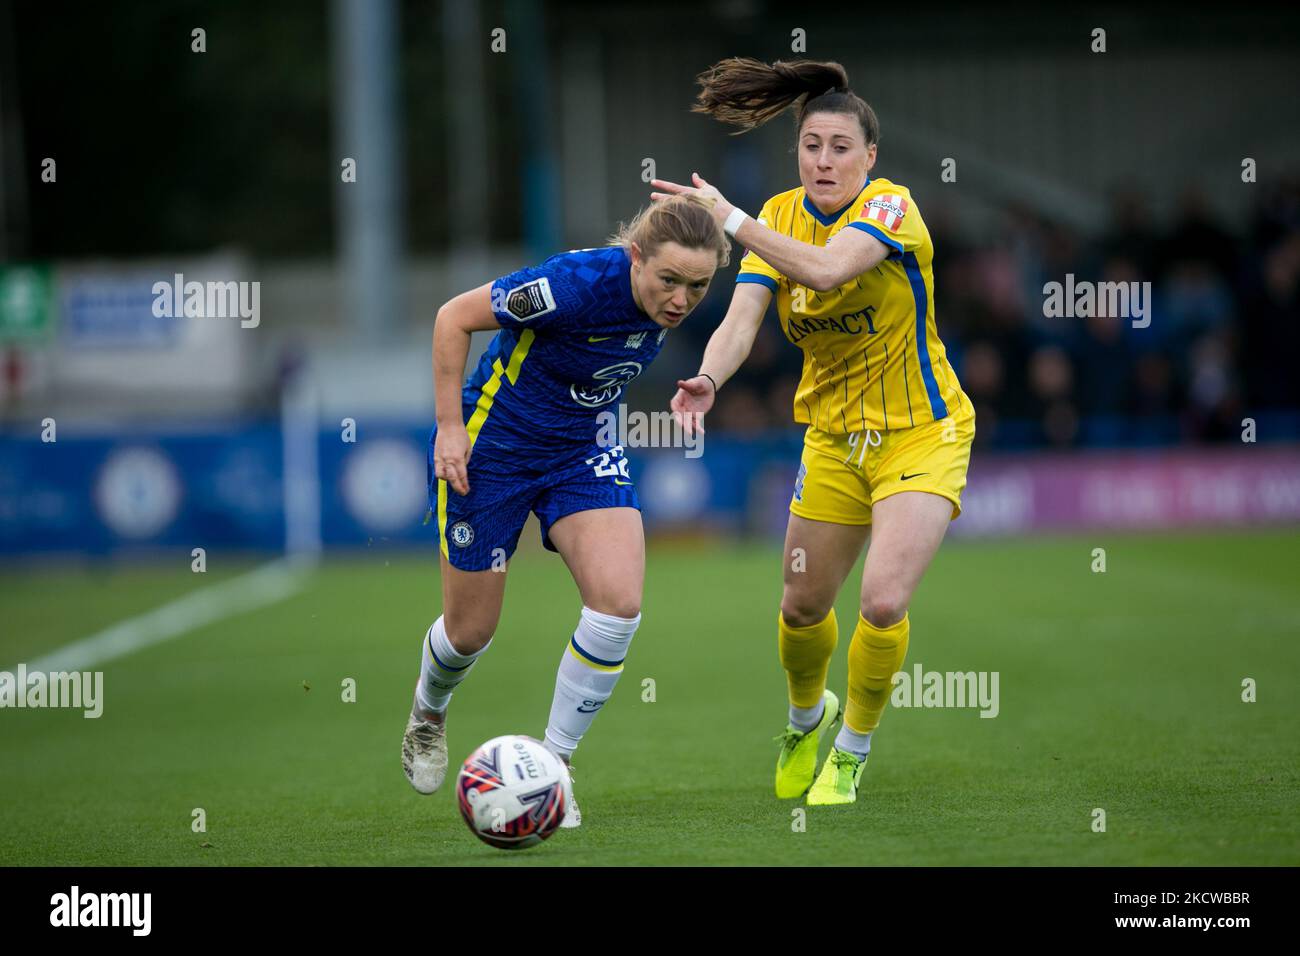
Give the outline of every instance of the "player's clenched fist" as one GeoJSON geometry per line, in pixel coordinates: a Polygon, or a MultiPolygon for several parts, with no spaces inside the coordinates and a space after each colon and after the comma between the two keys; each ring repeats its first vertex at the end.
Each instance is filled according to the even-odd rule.
{"type": "Polygon", "coordinates": [[[463,426],[458,428],[453,425],[447,427],[439,427],[435,441],[434,455],[435,469],[435,477],[447,481],[455,492],[461,495],[467,495],[469,491],[467,472],[471,449],[468,433],[463,426]]]}

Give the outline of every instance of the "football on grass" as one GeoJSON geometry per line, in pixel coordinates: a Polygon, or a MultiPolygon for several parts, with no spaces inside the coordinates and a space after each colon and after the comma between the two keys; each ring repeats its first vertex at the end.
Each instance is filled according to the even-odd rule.
{"type": "Polygon", "coordinates": [[[538,740],[524,735],[508,735],[491,739],[475,750],[464,762],[457,778],[457,797],[461,815],[473,833],[487,844],[503,849],[519,849],[534,845],[548,838],[560,825],[571,799],[571,783],[566,765],[538,740]]]}

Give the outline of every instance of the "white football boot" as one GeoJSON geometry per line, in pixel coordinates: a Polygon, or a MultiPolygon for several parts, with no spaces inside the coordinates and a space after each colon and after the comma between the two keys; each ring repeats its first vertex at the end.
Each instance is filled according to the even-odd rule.
{"type": "Polygon", "coordinates": [[[569,772],[570,784],[567,795],[568,798],[565,815],[560,824],[560,828],[569,829],[581,827],[581,812],[573,792],[572,780],[573,776],[573,767],[565,761],[565,765],[569,772]]]}
{"type": "Polygon", "coordinates": [[[445,719],[438,721],[427,720],[413,713],[410,717],[402,740],[402,765],[406,776],[414,788],[422,794],[432,794],[443,784],[448,766],[448,753],[445,729],[445,719]]]}

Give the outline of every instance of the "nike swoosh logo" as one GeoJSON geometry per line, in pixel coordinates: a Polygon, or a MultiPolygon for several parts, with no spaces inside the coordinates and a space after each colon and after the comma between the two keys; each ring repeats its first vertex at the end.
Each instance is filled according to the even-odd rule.
{"type": "Polygon", "coordinates": [[[917,473],[910,475],[904,473],[900,475],[900,480],[905,481],[917,477],[930,474],[928,473],[917,473]]]}
{"type": "Polygon", "coordinates": [[[622,486],[628,486],[632,485],[632,482],[626,482],[615,479],[615,484],[622,486]]]}
{"type": "Polygon", "coordinates": [[[603,337],[595,337],[589,336],[588,341],[590,343],[594,343],[608,340],[614,337],[613,336],[603,337]]]}

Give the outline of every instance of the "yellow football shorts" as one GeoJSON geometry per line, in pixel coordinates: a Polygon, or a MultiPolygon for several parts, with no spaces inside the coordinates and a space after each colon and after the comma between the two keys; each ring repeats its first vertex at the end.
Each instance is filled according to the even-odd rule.
{"type": "Polygon", "coordinates": [[[960,496],[966,484],[969,460],[975,431],[975,415],[969,399],[963,396],[959,408],[945,419],[903,429],[835,434],[808,426],[790,512],[807,519],[850,525],[871,524],[873,503],[900,492],[917,491],[933,493],[952,501],[954,520],[961,512],[960,496]]]}

